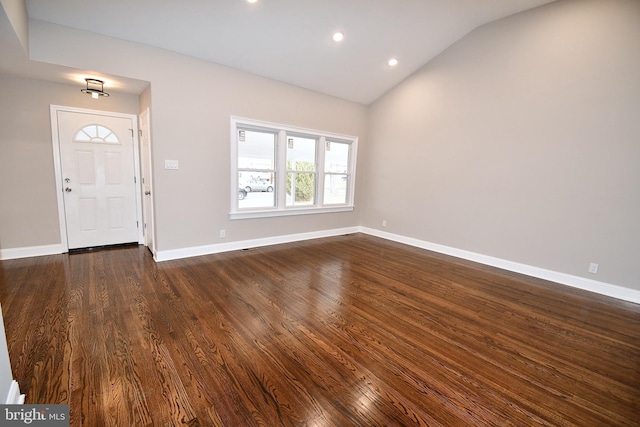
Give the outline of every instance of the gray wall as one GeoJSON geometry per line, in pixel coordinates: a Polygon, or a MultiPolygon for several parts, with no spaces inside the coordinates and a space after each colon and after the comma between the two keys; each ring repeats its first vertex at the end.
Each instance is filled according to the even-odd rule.
{"type": "Polygon", "coordinates": [[[633,0],[564,0],[483,26],[468,35],[371,106],[365,187],[359,190],[367,195],[362,224],[380,229],[382,219],[389,221],[385,231],[525,264],[640,290],[640,2],[633,0]],[[600,263],[598,276],[587,274],[589,262],[600,263]]]}
{"type": "Polygon", "coordinates": [[[124,94],[101,99],[97,101],[80,92],[82,85],[65,85],[4,75],[0,75],[0,156],[0,249],[20,248],[60,243],[60,236],[51,135],[50,104],[138,114],[138,96],[124,94]]]}
{"type": "Polygon", "coordinates": [[[138,79],[150,82],[151,129],[154,165],[154,193],[156,236],[156,250],[162,251],[252,239],[354,226],[358,223],[357,210],[353,212],[261,219],[230,220],[230,115],[332,132],[360,136],[359,150],[365,150],[367,107],[357,104],[167,51],[42,22],[30,21],[30,53],[31,59],[138,79]],[[165,159],[179,160],[180,170],[164,170],[165,159]],[[219,239],[219,229],[226,229],[226,239],[219,239]]]}

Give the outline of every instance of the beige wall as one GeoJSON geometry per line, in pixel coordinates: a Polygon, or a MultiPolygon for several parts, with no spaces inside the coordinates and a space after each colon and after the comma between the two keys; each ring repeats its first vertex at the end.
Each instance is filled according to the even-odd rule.
{"type": "Polygon", "coordinates": [[[32,59],[150,81],[151,95],[148,100],[151,106],[156,243],[157,250],[162,251],[252,239],[354,226],[358,223],[357,212],[308,215],[282,218],[229,220],[230,205],[230,119],[232,115],[302,127],[359,136],[361,151],[366,147],[366,127],[367,107],[171,52],[31,20],[30,38],[32,59]],[[179,160],[180,170],[164,170],[165,159],[179,160]],[[219,229],[226,229],[226,239],[219,239],[219,229]]]}
{"type": "MultiPolygon", "coordinates": [[[[0,4],[12,28],[22,47],[26,51],[28,51],[28,15],[26,5],[24,0],[0,0],[0,4]]],[[[0,10],[0,15],[3,13],[0,10]]]]}
{"type": "Polygon", "coordinates": [[[0,249],[7,249],[60,244],[60,239],[50,121],[50,104],[138,114],[138,95],[120,95],[101,99],[97,102],[81,92],[82,85],[65,85],[4,75],[0,75],[0,167],[0,240],[0,249]]]}
{"type": "Polygon", "coordinates": [[[564,0],[478,28],[371,106],[366,184],[360,190],[367,194],[363,220],[365,226],[381,229],[381,220],[389,221],[385,231],[542,268],[640,290],[640,20],[640,2],[632,0],[564,0]],[[589,262],[600,263],[597,277],[587,273],[589,262]]]}

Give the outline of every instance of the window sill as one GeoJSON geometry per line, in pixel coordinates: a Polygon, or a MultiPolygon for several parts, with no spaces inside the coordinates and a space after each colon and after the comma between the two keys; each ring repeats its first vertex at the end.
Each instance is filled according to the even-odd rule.
{"type": "Polygon", "coordinates": [[[250,210],[230,213],[230,219],[233,220],[242,219],[261,218],[274,217],[298,215],[320,214],[327,213],[346,212],[354,210],[354,205],[348,206],[340,206],[304,208],[292,208],[284,210],[250,210]]]}

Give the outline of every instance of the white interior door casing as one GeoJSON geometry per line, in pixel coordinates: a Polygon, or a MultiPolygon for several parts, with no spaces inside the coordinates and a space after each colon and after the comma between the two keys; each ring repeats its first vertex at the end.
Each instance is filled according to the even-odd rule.
{"type": "Polygon", "coordinates": [[[154,256],[156,255],[155,248],[155,230],[153,210],[153,194],[152,175],[150,123],[149,108],[141,112],[139,119],[140,133],[140,151],[143,197],[143,228],[145,244],[154,256]]]}
{"type": "MultiPolygon", "coordinates": [[[[59,184],[59,201],[63,208],[61,212],[61,233],[64,246],[68,249],[92,247],[141,241],[140,222],[140,190],[138,181],[139,171],[137,151],[137,121],[135,116],[126,117],[88,111],[72,111],[57,109],[55,115],[54,151],[58,145],[59,163],[55,169],[59,184]]],[[[52,106],[52,127],[54,116],[52,106]]]]}

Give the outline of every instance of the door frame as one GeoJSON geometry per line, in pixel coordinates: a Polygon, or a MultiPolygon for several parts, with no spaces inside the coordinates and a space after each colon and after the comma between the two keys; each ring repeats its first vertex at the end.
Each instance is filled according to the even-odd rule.
{"type": "Polygon", "coordinates": [[[63,252],[69,252],[67,233],[67,228],[65,211],[60,147],[58,123],[58,112],[82,113],[95,115],[130,119],[132,124],[134,165],[134,172],[136,179],[135,189],[138,242],[140,244],[144,244],[144,238],[141,225],[143,225],[140,162],[140,152],[138,132],[138,119],[137,115],[131,114],[71,107],[56,105],[50,105],[53,156],[59,221],[61,244],[63,252]]]}
{"type": "Polygon", "coordinates": [[[154,205],[153,173],[152,151],[151,144],[151,132],[150,109],[147,108],[139,114],[139,136],[147,141],[146,145],[141,143],[140,148],[141,176],[141,186],[143,190],[146,183],[148,184],[150,193],[149,197],[149,211],[147,211],[144,195],[142,200],[143,218],[144,243],[150,250],[155,260],[156,256],[155,233],[154,205]],[[147,214],[150,222],[145,225],[147,214]],[[146,135],[142,134],[146,129],[146,135]],[[143,181],[148,179],[148,182],[143,181]]]}

